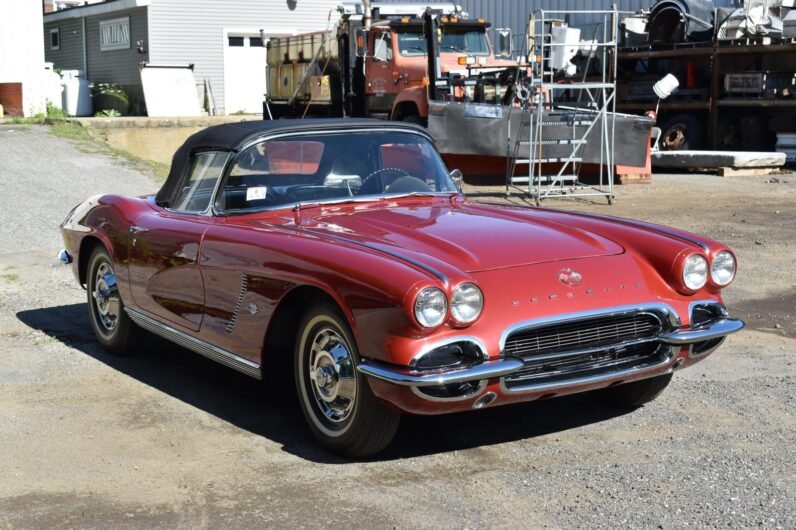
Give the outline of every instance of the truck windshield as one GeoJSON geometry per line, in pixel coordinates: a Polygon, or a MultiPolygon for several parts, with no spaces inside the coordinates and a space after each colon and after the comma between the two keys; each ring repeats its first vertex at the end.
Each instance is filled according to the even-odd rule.
{"type": "MultiPolygon", "coordinates": [[[[470,55],[482,56],[489,55],[489,48],[485,33],[482,29],[442,27],[443,34],[439,49],[443,53],[466,53],[470,55]]],[[[399,31],[398,36],[399,53],[403,56],[418,56],[426,54],[426,42],[421,31],[399,31]]]]}
{"type": "Polygon", "coordinates": [[[233,213],[297,206],[303,204],[376,201],[385,198],[413,195],[443,195],[459,193],[434,147],[425,137],[409,132],[385,132],[370,130],[358,132],[313,134],[305,134],[262,141],[241,152],[219,190],[215,204],[217,210],[233,213]]]}

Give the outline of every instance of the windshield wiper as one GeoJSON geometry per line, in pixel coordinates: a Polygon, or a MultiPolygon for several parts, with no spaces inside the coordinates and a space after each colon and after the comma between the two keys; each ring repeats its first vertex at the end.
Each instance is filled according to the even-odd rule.
{"type": "Polygon", "coordinates": [[[459,192],[454,191],[430,192],[419,192],[408,192],[404,193],[381,196],[379,200],[389,200],[408,197],[450,197],[458,194],[459,192]]]}
{"type": "Polygon", "coordinates": [[[296,202],[292,210],[297,211],[307,207],[315,207],[329,205],[336,205],[350,203],[359,203],[377,201],[382,197],[376,196],[367,196],[365,197],[348,197],[337,199],[323,200],[303,202],[296,202]]]}

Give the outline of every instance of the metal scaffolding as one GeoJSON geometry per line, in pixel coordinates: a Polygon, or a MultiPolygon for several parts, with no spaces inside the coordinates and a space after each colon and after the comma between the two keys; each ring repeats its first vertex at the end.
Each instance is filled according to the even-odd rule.
{"type": "Polygon", "coordinates": [[[618,11],[614,10],[588,11],[552,11],[540,10],[533,13],[529,21],[528,57],[532,64],[531,97],[522,103],[523,116],[510,158],[506,178],[506,192],[521,191],[534,199],[537,205],[548,197],[606,196],[609,204],[613,203],[616,72],[618,11]],[[554,40],[554,28],[567,30],[564,20],[571,15],[592,15],[600,21],[589,28],[593,29],[590,40],[574,42],[554,40]],[[578,66],[556,67],[554,60],[561,62],[561,50],[577,50],[578,66]],[[583,177],[585,164],[590,169],[592,182],[585,184],[583,177]],[[527,165],[527,173],[520,170],[527,165]]]}

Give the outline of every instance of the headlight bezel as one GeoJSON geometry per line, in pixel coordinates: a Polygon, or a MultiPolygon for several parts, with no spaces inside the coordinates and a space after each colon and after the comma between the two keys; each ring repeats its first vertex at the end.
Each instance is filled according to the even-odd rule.
{"type": "Polygon", "coordinates": [[[697,253],[686,256],[683,260],[680,275],[680,279],[684,287],[689,290],[695,292],[705,287],[710,276],[710,272],[711,266],[707,259],[704,255],[697,253]],[[697,272],[700,267],[703,271],[701,281],[697,282],[689,281],[688,277],[697,272]]]}
{"type": "Polygon", "coordinates": [[[720,288],[728,286],[735,278],[737,271],[737,258],[732,252],[727,249],[722,249],[714,254],[711,259],[709,273],[711,282],[716,286],[720,288]],[[719,280],[714,272],[717,261],[721,260],[720,256],[725,256],[725,255],[729,257],[732,265],[732,271],[728,279],[723,282],[719,280]]]}
{"type": "Polygon", "coordinates": [[[416,322],[422,327],[428,329],[436,328],[443,324],[447,318],[449,310],[449,302],[447,296],[443,290],[432,286],[421,289],[415,297],[412,306],[412,311],[416,322]],[[438,320],[430,321],[423,312],[422,308],[419,309],[419,303],[428,304],[431,296],[436,297],[438,302],[441,295],[442,306],[438,310],[439,315],[438,320]]]}
{"type": "Polygon", "coordinates": [[[449,304],[451,316],[456,324],[463,326],[467,326],[472,324],[479,319],[483,311],[484,305],[484,297],[483,292],[478,285],[472,282],[462,282],[452,290],[449,304]],[[462,303],[456,304],[456,298],[462,296],[468,296],[461,293],[466,290],[469,290],[477,295],[479,305],[477,311],[469,317],[464,316],[456,307],[462,305],[462,303]]]}

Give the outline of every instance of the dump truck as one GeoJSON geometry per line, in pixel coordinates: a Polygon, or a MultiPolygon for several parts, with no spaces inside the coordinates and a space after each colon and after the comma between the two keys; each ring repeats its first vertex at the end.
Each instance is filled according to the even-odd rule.
{"type": "MultiPolygon", "coordinates": [[[[320,116],[338,117],[345,116],[372,117],[426,124],[428,113],[428,48],[423,15],[430,9],[438,26],[438,78],[444,74],[459,78],[470,77],[476,72],[502,70],[507,78],[516,71],[519,63],[511,58],[510,30],[499,30],[503,46],[495,52],[487,35],[488,22],[483,19],[472,19],[454,3],[407,4],[373,4],[369,27],[365,15],[366,6],[360,2],[343,2],[339,7],[340,19],[334,30],[273,38],[268,42],[267,61],[268,92],[264,108],[265,118],[320,116]]],[[[511,85],[506,78],[495,93],[495,83],[477,88],[474,82],[458,94],[459,101],[472,97],[483,102],[505,96],[511,85]]]]}

